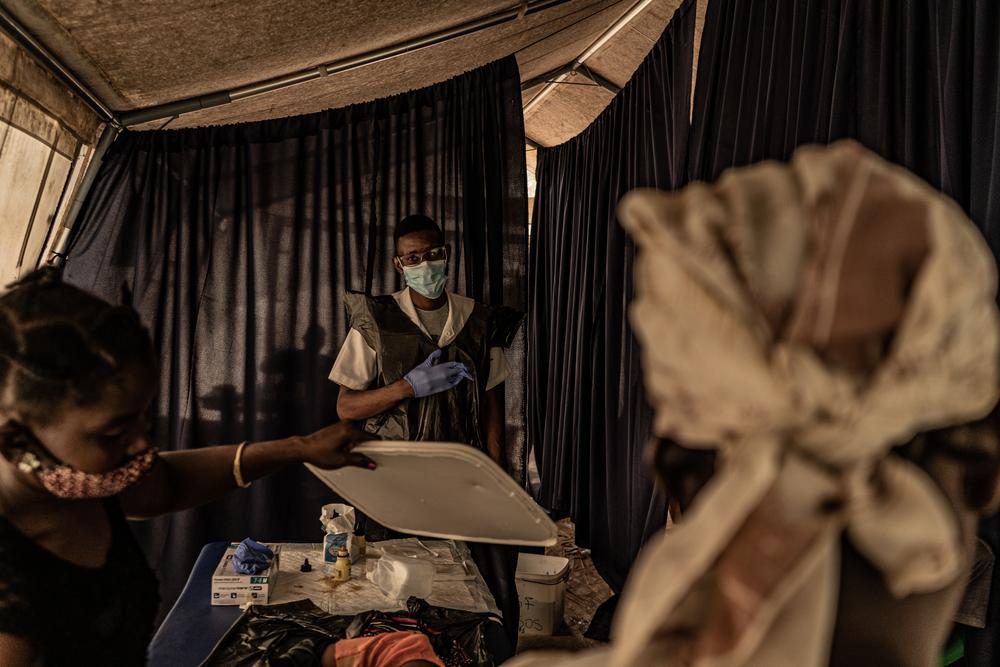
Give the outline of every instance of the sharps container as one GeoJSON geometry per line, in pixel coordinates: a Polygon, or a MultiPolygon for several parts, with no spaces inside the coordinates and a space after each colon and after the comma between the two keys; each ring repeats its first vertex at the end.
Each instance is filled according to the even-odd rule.
{"type": "Polygon", "coordinates": [[[566,558],[520,553],[516,573],[516,585],[520,602],[520,635],[550,635],[561,626],[564,615],[565,593],[570,571],[570,562],[566,558]]]}

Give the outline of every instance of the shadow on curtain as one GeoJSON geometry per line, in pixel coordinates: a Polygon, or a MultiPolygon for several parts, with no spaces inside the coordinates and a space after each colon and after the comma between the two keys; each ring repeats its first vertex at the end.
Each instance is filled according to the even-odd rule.
{"type": "MultiPolygon", "coordinates": [[[[516,61],[510,57],[435,86],[375,102],[304,116],[256,123],[176,131],[126,133],[112,146],[76,227],[66,271],[66,280],[114,299],[123,280],[133,289],[135,306],[151,329],[163,365],[155,437],[164,449],[186,449],[208,444],[270,439],[309,432],[336,420],[337,387],[326,379],[348,327],[340,295],[347,289],[386,293],[401,288],[391,264],[393,226],[405,215],[421,211],[441,223],[455,252],[449,288],[487,303],[526,308],[527,209],[520,85],[516,61]]],[[[320,541],[319,507],[332,496],[304,469],[286,469],[216,503],[137,526],[136,530],[162,582],[165,611],[175,599],[203,543],[252,536],[261,540],[320,541]]],[[[508,444],[514,471],[523,471],[523,343],[508,352],[514,375],[507,384],[508,444]]]]}
{"type": "Polygon", "coordinates": [[[530,259],[531,300],[528,359],[529,433],[541,477],[538,499],[543,506],[575,519],[578,544],[591,548],[597,568],[614,589],[619,591],[645,537],[665,524],[664,503],[655,497],[642,455],[650,432],[651,414],[643,395],[639,351],[626,317],[632,293],[633,247],[616,220],[615,208],[622,195],[636,187],[676,188],[684,182],[696,3],[687,0],[677,12],[646,59],[610,105],[586,131],[560,146],[539,149],[530,259]]]}
{"type": "MultiPolygon", "coordinates": [[[[1000,3],[990,0],[960,2],[868,0],[709,0],[699,60],[689,161],[691,179],[715,180],[724,169],[765,159],[787,160],[798,145],[854,138],[886,158],[904,166],[956,200],[982,230],[995,255],[1000,255],[1000,3]]],[[[997,625],[1000,620],[1000,576],[994,574],[987,629],[967,632],[967,659],[961,664],[995,665],[1000,658],[997,625]]],[[[1000,554],[1000,517],[985,521],[980,535],[1000,554]]]]}

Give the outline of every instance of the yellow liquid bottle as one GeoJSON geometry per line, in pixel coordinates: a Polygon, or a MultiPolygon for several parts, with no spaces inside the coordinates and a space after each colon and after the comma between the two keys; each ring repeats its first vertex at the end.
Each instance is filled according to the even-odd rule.
{"type": "Polygon", "coordinates": [[[334,580],[340,582],[345,582],[351,580],[351,566],[350,557],[346,547],[341,547],[338,551],[334,571],[334,580]]]}

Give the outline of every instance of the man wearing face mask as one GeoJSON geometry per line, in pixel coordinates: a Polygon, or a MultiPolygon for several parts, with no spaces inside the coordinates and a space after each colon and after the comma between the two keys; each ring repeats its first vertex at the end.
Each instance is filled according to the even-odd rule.
{"type": "Polygon", "coordinates": [[[337,407],[340,418],[364,422],[363,429],[384,439],[453,441],[467,443],[489,454],[500,466],[507,467],[503,444],[504,422],[500,387],[509,373],[502,349],[509,346],[523,315],[505,307],[493,308],[445,290],[450,250],[438,225],[425,215],[410,215],[398,224],[394,234],[396,254],[392,260],[407,286],[394,294],[374,297],[350,292],[345,296],[351,329],[329,376],[341,387],[337,407]]]}
{"type": "MultiPolygon", "coordinates": [[[[348,292],[345,298],[351,329],[329,376],[341,387],[337,407],[341,419],[363,422],[363,430],[384,439],[466,443],[489,454],[499,464],[506,469],[502,385],[509,371],[502,350],[510,345],[524,315],[506,307],[491,307],[446,290],[450,249],[438,224],[424,215],[411,215],[401,220],[394,231],[395,248],[394,265],[407,287],[391,295],[373,296],[348,292]]],[[[509,548],[472,544],[473,555],[503,613],[508,634],[516,642],[518,605],[513,579],[517,553],[509,548]]]]}

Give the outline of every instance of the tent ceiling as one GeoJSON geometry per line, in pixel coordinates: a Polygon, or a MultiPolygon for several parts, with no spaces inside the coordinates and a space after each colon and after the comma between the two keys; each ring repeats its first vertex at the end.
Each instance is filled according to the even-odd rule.
{"type": "MultiPolygon", "coordinates": [[[[281,0],[204,1],[195,0],[0,0],[1,4],[114,111],[124,112],[249,84],[415,38],[516,6],[516,0],[300,0],[292,4],[281,0]]],[[[498,26],[385,61],[224,105],[186,114],[170,122],[171,128],[249,121],[307,113],[388,96],[441,81],[515,52],[525,81],[571,62],[634,4],[636,0],[570,0],[565,4],[498,26]]],[[[584,129],[604,108],[613,95],[598,86],[560,85],[526,117],[527,135],[545,145],[560,143],[584,129]]],[[[618,85],[625,84],[661,32],[682,0],[656,0],[586,63],[592,70],[618,85]]],[[[156,121],[144,127],[160,127],[165,121],[156,121]]],[[[571,81],[590,82],[579,74],[571,81]]]]}
{"type": "MultiPolygon", "coordinates": [[[[64,152],[75,154],[75,143],[93,144],[96,140],[100,125],[99,120],[89,107],[69,92],[27,52],[22,49],[6,35],[0,33],[0,119],[11,121],[16,100],[19,98],[58,123],[45,129],[35,128],[31,132],[50,145],[59,145],[64,152]],[[50,131],[73,136],[59,137],[49,136],[50,131]]],[[[16,123],[27,131],[34,122],[16,123]]]]}

